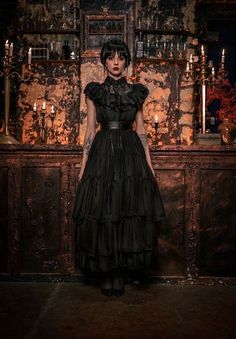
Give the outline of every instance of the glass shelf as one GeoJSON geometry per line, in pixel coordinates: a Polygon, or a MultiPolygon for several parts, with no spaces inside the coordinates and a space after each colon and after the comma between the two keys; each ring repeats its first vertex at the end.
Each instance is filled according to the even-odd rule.
{"type": "Polygon", "coordinates": [[[77,35],[80,34],[80,30],[68,29],[59,29],[61,30],[55,29],[49,29],[45,30],[24,30],[20,32],[23,34],[73,34],[77,35]]]}
{"type": "Polygon", "coordinates": [[[185,64],[186,62],[186,60],[184,59],[179,60],[175,59],[168,59],[166,58],[160,59],[152,57],[150,58],[134,58],[134,62],[137,63],[157,63],[180,64],[185,64]]]}
{"type": "Polygon", "coordinates": [[[191,36],[195,36],[195,34],[191,32],[183,30],[178,30],[180,31],[174,30],[169,30],[153,29],[149,28],[151,29],[144,28],[143,30],[142,28],[140,29],[136,28],[135,30],[135,34],[136,33],[142,32],[144,34],[148,34],[165,35],[174,35],[191,36]]]}

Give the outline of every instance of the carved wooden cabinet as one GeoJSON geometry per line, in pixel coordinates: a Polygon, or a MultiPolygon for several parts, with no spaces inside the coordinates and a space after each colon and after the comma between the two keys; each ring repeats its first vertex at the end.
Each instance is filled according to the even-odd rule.
{"type": "MultiPolygon", "coordinates": [[[[151,153],[153,164],[165,207],[167,218],[159,227],[159,234],[157,242],[157,261],[150,273],[158,279],[179,281],[188,280],[192,281],[209,280],[216,278],[230,280],[235,276],[236,248],[235,250],[236,224],[235,199],[236,193],[236,146],[153,146],[151,153]]],[[[38,276],[69,275],[71,279],[79,274],[76,262],[76,249],[75,245],[76,229],[71,219],[78,175],[82,157],[82,150],[80,146],[48,145],[0,145],[0,265],[1,277],[28,276],[36,275],[38,276]]]]}

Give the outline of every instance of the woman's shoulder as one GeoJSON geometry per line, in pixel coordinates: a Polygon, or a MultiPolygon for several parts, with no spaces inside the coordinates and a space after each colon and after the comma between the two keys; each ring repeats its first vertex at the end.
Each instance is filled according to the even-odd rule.
{"type": "Polygon", "coordinates": [[[98,92],[101,88],[101,86],[102,84],[98,82],[92,81],[90,82],[86,85],[84,90],[84,94],[91,99],[92,99],[93,101],[96,96],[98,92]]]}
{"type": "Polygon", "coordinates": [[[134,83],[136,84],[132,84],[133,90],[139,94],[148,96],[149,92],[148,88],[143,84],[141,83],[134,83]]]}
{"type": "Polygon", "coordinates": [[[148,89],[144,84],[140,83],[134,83],[136,84],[131,84],[131,86],[132,90],[131,90],[130,94],[136,103],[136,104],[140,109],[145,100],[149,94],[149,90],[148,89]]]}

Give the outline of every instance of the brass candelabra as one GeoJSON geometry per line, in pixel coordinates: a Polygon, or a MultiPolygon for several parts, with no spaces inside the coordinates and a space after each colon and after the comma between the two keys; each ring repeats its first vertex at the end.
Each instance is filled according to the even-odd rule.
{"type": "Polygon", "coordinates": [[[212,62],[207,64],[207,56],[205,52],[204,46],[202,44],[201,49],[201,53],[200,57],[191,55],[187,62],[186,69],[184,74],[186,81],[193,81],[199,84],[201,88],[201,108],[200,121],[202,128],[202,133],[205,134],[206,132],[206,101],[207,85],[214,86],[216,82],[216,78],[223,80],[226,76],[225,65],[225,50],[222,51],[221,60],[217,77],[216,76],[215,68],[213,66],[212,62]]]}
{"type": "MultiPolygon", "coordinates": [[[[31,75],[27,74],[27,77],[22,77],[18,72],[13,69],[15,69],[14,65],[13,48],[13,43],[9,44],[6,40],[5,46],[5,50],[3,60],[3,69],[0,73],[0,77],[4,77],[4,115],[2,127],[2,131],[0,134],[0,144],[15,144],[20,143],[10,134],[9,127],[9,123],[10,103],[10,83],[11,79],[17,76],[20,80],[26,82],[30,79],[31,75]]],[[[27,67],[28,71],[30,70],[31,58],[31,48],[28,53],[28,62],[27,67]]]]}
{"type": "Polygon", "coordinates": [[[43,144],[47,143],[47,139],[48,139],[52,142],[54,141],[55,137],[54,123],[56,116],[56,109],[52,104],[51,108],[50,113],[47,113],[46,107],[46,103],[44,101],[42,106],[41,111],[38,112],[36,103],[34,103],[33,108],[33,115],[32,113],[33,121],[33,129],[37,132],[40,143],[43,144]],[[51,123],[51,127],[48,127],[47,123],[48,121],[49,119],[51,123]]]}

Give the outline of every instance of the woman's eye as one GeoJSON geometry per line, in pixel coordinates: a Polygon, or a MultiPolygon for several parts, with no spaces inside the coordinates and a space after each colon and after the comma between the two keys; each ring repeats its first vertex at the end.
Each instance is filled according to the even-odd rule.
{"type": "Polygon", "coordinates": [[[123,56],[119,56],[119,58],[122,62],[124,59],[124,57],[123,56]]]}
{"type": "Polygon", "coordinates": [[[110,56],[109,55],[108,60],[112,60],[113,58],[114,57],[110,56]]]}

